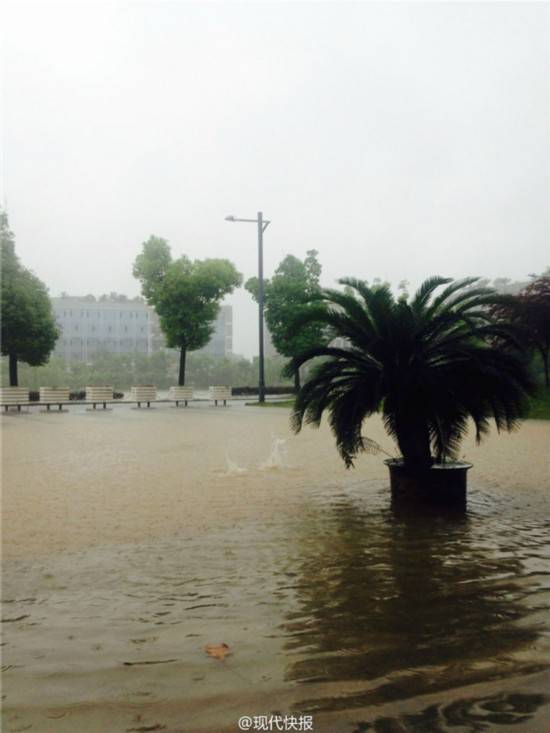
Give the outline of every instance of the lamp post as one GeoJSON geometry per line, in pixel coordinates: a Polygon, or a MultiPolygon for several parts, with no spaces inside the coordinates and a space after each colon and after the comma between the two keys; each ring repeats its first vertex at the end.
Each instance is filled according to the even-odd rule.
{"type": "Polygon", "coordinates": [[[264,307],[264,291],[263,268],[263,233],[270,223],[270,220],[264,220],[262,212],[258,212],[256,219],[237,218],[231,215],[225,217],[226,221],[235,222],[257,223],[258,239],[258,268],[259,290],[258,300],[259,306],[259,403],[265,403],[265,382],[264,359],[264,344],[263,327],[264,319],[263,315],[264,307]]]}

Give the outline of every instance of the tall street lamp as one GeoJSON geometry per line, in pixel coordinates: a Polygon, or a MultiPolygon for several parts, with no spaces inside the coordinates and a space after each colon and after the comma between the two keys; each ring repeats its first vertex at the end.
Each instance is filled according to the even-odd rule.
{"type": "Polygon", "coordinates": [[[263,327],[264,319],[263,315],[264,307],[264,291],[263,268],[263,233],[270,223],[270,220],[264,220],[262,212],[258,212],[256,219],[238,218],[231,215],[225,217],[225,221],[256,223],[258,234],[258,265],[259,295],[258,299],[259,307],[259,403],[265,402],[265,383],[264,360],[264,346],[263,327]]]}

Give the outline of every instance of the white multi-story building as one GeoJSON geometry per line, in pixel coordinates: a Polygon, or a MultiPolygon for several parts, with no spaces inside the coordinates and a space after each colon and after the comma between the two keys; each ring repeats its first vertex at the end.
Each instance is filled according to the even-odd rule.
{"type": "Polygon", "coordinates": [[[209,342],[201,351],[206,354],[218,358],[232,355],[233,351],[233,309],[231,305],[224,305],[220,307],[213,334],[209,342]]]}
{"type": "Polygon", "coordinates": [[[61,332],[54,350],[54,355],[68,361],[93,361],[98,354],[104,352],[119,354],[130,353],[138,353],[146,355],[151,353],[150,322],[150,308],[143,302],[131,300],[95,300],[93,296],[79,297],[64,296],[52,299],[54,315],[61,332]]]}
{"type": "MultiPolygon", "coordinates": [[[[154,310],[140,299],[96,299],[92,296],[79,297],[63,296],[52,299],[53,312],[61,333],[53,354],[67,361],[91,362],[101,353],[149,355],[165,347],[165,341],[154,310]]],[[[218,357],[229,355],[232,351],[232,306],[222,306],[215,326],[215,330],[210,343],[202,350],[207,354],[218,357]]]]}

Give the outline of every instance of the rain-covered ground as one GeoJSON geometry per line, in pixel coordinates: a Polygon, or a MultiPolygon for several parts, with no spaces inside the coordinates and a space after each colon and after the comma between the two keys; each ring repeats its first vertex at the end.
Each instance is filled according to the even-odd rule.
{"type": "MultiPolygon", "coordinates": [[[[179,410],[163,405],[148,411],[120,406],[103,414],[72,407],[69,413],[10,415],[3,418],[3,723],[5,732],[236,731],[241,715],[313,715],[315,731],[355,733],[525,731],[549,731],[550,599],[550,520],[548,516],[550,422],[530,421],[512,436],[493,436],[479,449],[468,440],[463,453],[472,463],[467,516],[448,518],[397,515],[391,511],[384,456],[363,456],[353,471],[344,470],[327,427],[290,434],[287,409],[234,406],[218,409],[202,404],[179,410]],[[225,642],[232,653],[223,661],[208,657],[203,646],[225,642]]],[[[371,420],[364,432],[392,452],[379,420],[371,420]]]]}

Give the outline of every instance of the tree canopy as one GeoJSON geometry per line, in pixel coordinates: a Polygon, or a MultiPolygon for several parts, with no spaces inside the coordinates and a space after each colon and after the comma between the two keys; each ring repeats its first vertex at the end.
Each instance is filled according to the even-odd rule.
{"type": "MultiPolygon", "coordinates": [[[[274,345],[278,352],[284,356],[292,358],[307,349],[321,344],[326,341],[323,324],[311,320],[298,329],[293,327],[294,319],[319,308],[321,288],[319,282],[322,268],[317,258],[318,251],[309,249],[303,262],[293,255],[287,255],[280,263],[271,279],[264,282],[265,319],[274,345]]],[[[258,277],[248,279],[245,286],[257,302],[259,298],[258,277]]],[[[300,388],[299,372],[295,372],[296,387],[300,388]]]]}
{"type": "Polygon", "coordinates": [[[512,295],[502,303],[496,306],[495,313],[499,318],[512,321],[523,328],[527,343],[532,349],[540,354],[542,360],[546,387],[550,386],[549,360],[550,356],[550,268],[541,275],[533,275],[531,282],[521,289],[519,293],[512,295]]]}
{"type": "Polygon", "coordinates": [[[179,385],[185,384],[185,362],[187,352],[199,349],[206,345],[212,335],[221,300],[241,284],[242,278],[232,263],[225,259],[191,260],[184,255],[177,259],[172,259],[170,248],[166,240],[152,235],[143,245],[142,253],[135,260],[133,274],[141,282],[142,292],[148,303],[154,307],[159,317],[161,327],[166,337],[168,347],[180,349],[179,385]]]}
{"type": "Polygon", "coordinates": [[[21,361],[37,367],[45,363],[54,347],[59,334],[55,321],[47,288],[32,272],[22,266],[15,252],[15,242],[13,233],[9,229],[7,214],[0,210],[1,286],[1,310],[2,314],[1,333],[1,354],[9,356],[10,384],[16,387],[18,383],[17,362],[21,361]]]}

